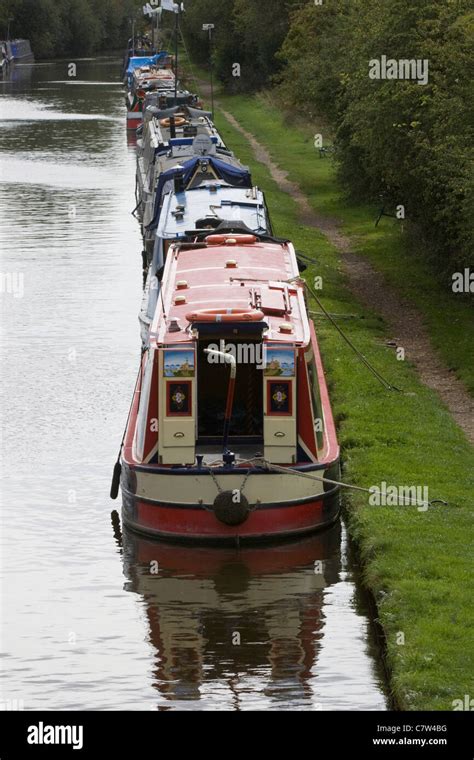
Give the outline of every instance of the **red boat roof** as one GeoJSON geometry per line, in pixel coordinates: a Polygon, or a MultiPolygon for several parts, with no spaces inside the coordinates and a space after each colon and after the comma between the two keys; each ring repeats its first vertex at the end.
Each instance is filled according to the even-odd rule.
{"type": "Polygon", "coordinates": [[[225,235],[233,240],[217,245],[203,244],[200,248],[175,245],[170,248],[162,280],[162,294],[159,298],[150,336],[153,345],[167,345],[190,341],[188,313],[209,309],[223,309],[246,310],[251,308],[260,310],[269,329],[264,335],[264,340],[285,343],[306,345],[310,339],[309,325],[304,301],[304,293],[293,246],[289,243],[266,242],[240,243],[238,235],[225,235]],[[169,331],[171,323],[180,327],[179,331],[169,331]]]}

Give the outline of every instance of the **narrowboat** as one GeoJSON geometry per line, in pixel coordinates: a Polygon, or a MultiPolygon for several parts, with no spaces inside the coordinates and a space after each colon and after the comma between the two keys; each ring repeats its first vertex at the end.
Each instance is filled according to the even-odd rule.
{"type": "Polygon", "coordinates": [[[0,76],[3,78],[7,76],[9,72],[11,65],[13,61],[13,55],[11,47],[11,43],[7,41],[0,41],[0,76]]]}
{"type": "Polygon", "coordinates": [[[157,67],[163,69],[172,70],[173,66],[173,58],[165,51],[160,52],[160,53],[144,55],[137,55],[129,58],[127,68],[126,66],[124,77],[124,82],[130,90],[133,84],[133,76],[135,70],[141,67],[157,67]]]}
{"type": "Polygon", "coordinates": [[[198,95],[179,87],[176,91],[157,91],[153,89],[146,92],[143,107],[143,117],[145,122],[146,112],[149,106],[164,110],[175,108],[177,113],[182,108],[188,106],[202,111],[202,103],[198,95]]]}
{"type": "Polygon", "coordinates": [[[142,110],[146,92],[152,89],[166,91],[175,90],[175,76],[172,70],[172,57],[164,51],[153,56],[139,56],[130,58],[126,71],[125,79],[127,86],[126,104],[127,110],[127,128],[132,129],[139,127],[143,120],[142,110]]]}
{"type": "Polygon", "coordinates": [[[190,106],[196,109],[201,109],[201,102],[198,96],[188,90],[183,89],[179,86],[175,89],[173,80],[164,78],[147,85],[142,88],[139,87],[128,93],[127,98],[127,108],[134,109],[135,116],[130,115],[131,120],[136,119],[138,123],[136,129],[139,130],[143,128],[144,113],[149,103],[154,103],[161,109],[167,110],[174,107],[178,110],[186,106],[190,106]]]}
{"type": "MultiPolygon", "coordinates": [[[[215,232],[244,232],[254,234],[272,234],[272,229],[269,214],[263,193],[256,187],[239,187],[226,183],[222,180],[200,184],[192,190],[183,191],[180,186],[180,177],[175,174],[177,190],[175,184],[165,195],[159,208],[159,216],[156,223],[152,262],[148,268],[140,316],[140,326],[143,345],[148,345],[149,329],[155,313],[160,291],[160,284],[168,251],[173,242],[195,241],[197,237],[215,232]]],[[[199,169],[199,176],[203,176],[200,162],[197,162],[199,169]]]]}
{"type": "Polygon", "coordinates": [[[210,119],[211,114],[188,106],[163,110],[152,107],[146,109],[143,131],[137,142],[137,163],[136,186],[137,215],[141,222],[147,262],[151,260],[156,239],[156,231],[164,196],[181,177],[182,192],[220,180],[228,184],[251,188],[252,182],[248,168],[242,165],[229,150],[210,119]]]}
{"type": "Polygon", "coordinates": [[[0,76],[4,78],[9,74],[12,65],[16,63],[23,64],[33,63],[34,59],[29,40],[23,39],[12,39],[14,40],[0,41],[0,76]]]}
{"type": "Polygon", "coordinates": [[[122,77],[125,77],[131,58],[142,57],[149,57],[153,55],[157,52],[153,47],[153,43],[147,35],[135,37],[129,39],[123,62],[122,73],[122,77]]]}
{"type": "Polygon", "coordinates": [[[305,534],[335,523],[339,513],[339,448],[316,335],[306,310],[305,290],[292,244],[269,235],[206,230],[185,241],[172,244],[168,252],[147,345],[144,349],[121,452],[120,478],[124,523],[135,531],[164,539],[231,542],[272,540],[305,534]]]}
{"type": "MultiPolygon", "coordinates": [[[[188,203],[191,192],[198,189],[207,193],[200,192],[201,204],[204,204],[205,216],[218,220],[223,214],[233,213],[238,220],[240,213],[236,204],[232,203],[231,195],[225,200],[218,189],[224,187],[237,187],[249,191],[246,197],[249,204],[253,207],[253,189],[251,176],[247,167],[242,166],[239,162],[228,157],[225,161],[215,156],[196,156],[165,170],[160,173],[157,185],[149,203],[145,204],[142,225],[144,245],[144,254],[148,263],[156,248],[161,245],[159,225],[165,205],[169,210],[170,193],[173,192],[178,204],[172,209],[177,221],[185,220],[191,223],[190,229],[194,229],[197,218],[191,218],[193,206],[188,203]],[[224,207],[219,205],[218,200],[224,200],[224,207]]],[[[240,201],[244,202],[243,197],[239,195],[240,201]]]]}
{"type": "Polygon", "coordinates": [[[14,63],[34,63],[34,55],[31,49],[30,41],[26,39],[14,39],[10,41],[10,42],[13,59],[14,63]]]}

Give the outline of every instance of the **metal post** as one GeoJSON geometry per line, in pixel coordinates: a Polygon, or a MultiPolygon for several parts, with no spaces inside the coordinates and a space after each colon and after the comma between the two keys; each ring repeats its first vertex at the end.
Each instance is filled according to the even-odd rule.
{"type": "Polygon", "coordinates": [[[213,24],[203,24],[203,30],[208,32],[209,39],[210,63],[211,85],[211,105],[212,119],[214,119],[214,97],[213,64],[213,54],[212,41],[213,43],[212,35],[215,25],[213,24]]]}
{"type": "Polygon", "coordinates": [[[174,98],[176,107],[178,104],[178,46],[179,26],[180,6],[178,2],[177,6],[176,15],[175,38],[175,96],[174,98]]]}
{"type": "Polygon", "coordinates": [[[211,84],[211,106],[212,118],[214,121],[214,93],[213,70],[213,59],[212,36],[212,29],[209,29],[209,36],[210,58],[210,62],[211,84]]]}
{"type": "Polygon", "coordinates": [[[151,16],[152,30],[152,53],[155,54],[158,52],[158,46],[159,36],[158,37],[160,13],[161,8],[154,10],[151,16]]]}

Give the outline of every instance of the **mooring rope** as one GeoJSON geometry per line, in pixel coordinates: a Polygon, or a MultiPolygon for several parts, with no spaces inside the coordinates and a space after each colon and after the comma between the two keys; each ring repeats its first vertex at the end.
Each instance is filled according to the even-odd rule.
{"type": "Polygon", "coordinates": [[[399,388],[393,385],[381,375],[378,371],[361,352],[347,336],[324,306],[314,290],[302,277],[301,280],[320,308],[323,313],[339,333],[344,340],[356,354],[358,357],[366,367],[387,390],[393,390],[399,392],[403,392],[399,388]]]}
{"type": "MultiPolygon", "coordinates": [[[[255,466],[282,474],[288,474],[299,477],[333,485],[359,492],[366,493],[373,496],[376,493],[373,488],[367,488],[320,476],[304,472],[287,467],[280,466],[270,462],[262,457],[255,457],[251,459],[238,461],[238,465],[251,465],[255,466]]],[[[422,507],[428,507],[438,503],[448,507],[448,502],[441,499],[436,499],[425,501],[414,500],[409,497],[397,496],[398,506],[408,505],[422,507]],[[402,505],[399,500],[403,500],[402,505]]],[[[222,466],[223,460],[219,463],[215,462],[207,465],[205,469],[209,471],[215,482],[216,482],[215,476],[211,469],[222,466]]],[[[236,468],[233,473],[238,474],[238,469],[236,468]]],[[[244,482],[246,482],[250,473],[248,473],[244,482]]]]}
{"type": "MultiPolygon", "coordinates": [[[[330,313],[331,317],[341,319],[364,319],[363,315],[344,314],[338,313],[330,313]]],[[[311,316],[322,317],[326,317],[326,313],[312,310],[308,310],[308,312],[311,316]]]]}

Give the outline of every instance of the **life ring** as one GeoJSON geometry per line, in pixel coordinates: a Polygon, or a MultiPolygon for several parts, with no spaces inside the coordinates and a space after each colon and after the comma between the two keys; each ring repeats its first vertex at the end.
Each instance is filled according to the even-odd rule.
{"type": "Polygon", "coordinates": [[[218,309],[206,309],[200,310],[186,314],[186,320],[191,323],[198,322],[210,323],[249,322],[259,322],[264,319],[264,315],[262,311],[250,308],[246,309],[241,308],[237,309],[220,308],[218,309]]]}
{"type": "Polygon", "coordinates": [[[247,245],[256,243],[257,239],[255,235],[245,234],[212,234],[214,235],[209,235],[205,238],[205,242],[210,245],[225,245],[228,240],[235,240],[236,244],[247,245]]]}
{"type": "MultiPolygon", "coordinates": [[[[183,117],[175,117],[174,119],[174,123],[176,127],[178,127],[182,126],[186,123],[186,119],[183,117]]],[[[165,118],[161,120],[160,119],[160,124],[162,127],[169,128],[171,125],[171,119],[169,118],[165,118]]]]}
{"type": "Polygon", "coordinates": [[[136,93],[138,99],[142,100],[145,98],[146,94],[146,93],[143,89],[139,89],[136,93]]]}

